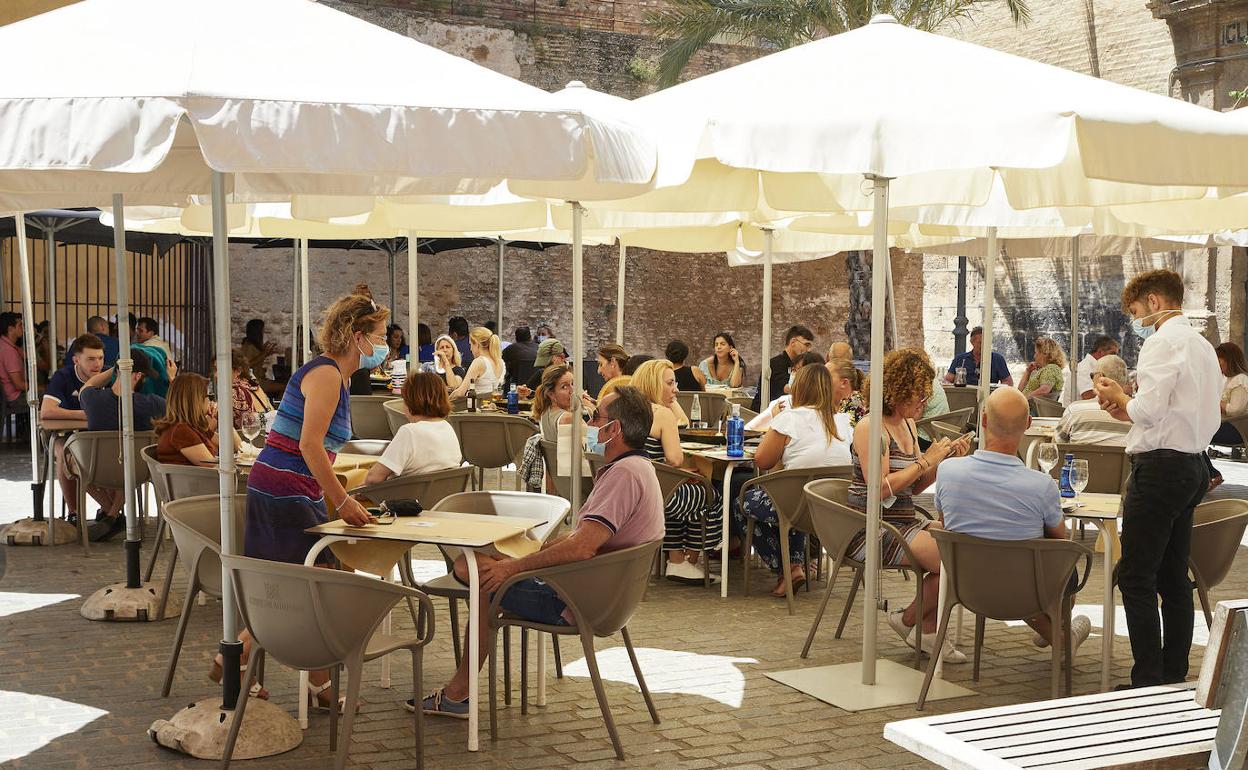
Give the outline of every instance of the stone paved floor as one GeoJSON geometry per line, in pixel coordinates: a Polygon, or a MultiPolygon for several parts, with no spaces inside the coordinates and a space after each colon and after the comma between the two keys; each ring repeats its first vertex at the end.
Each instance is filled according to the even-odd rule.
{"type": "MultiPolygon", "coordinates": [[[[917,715],[911,705],[852,715],[766,679],[765,671],[856,661],[861,651],[861,608],[855,610],[842,640],[833,640],[831,621],[821,631],[808,662],[797,656],[821,593],[800,594],[795,617],[786,615],[783,602],[764,596],[771,583],[758,569],[751,596],[742,595],[736,566],[728,600],[699,589],[657,582],[630,627],[663,723],[651,724],[617,640],[600,640],[597,648],[608,678],[607,689],[629,759],[615,762],[578,651],[564,641],[568,677],[549,684],[548,705],[522,717],[517,704],[500,710],[500,740],[492,744],[484,730],[479,754],[465,751],[465,722],[428,718],[425,748],[429,767],[536,768],[571,764],[607,767],[917,768],[931,766],[882,740],[883,723],[917,715]]],[[[0,548],[5,571],[0,581],[0,766],[49,769],[86,767],[197,768],[209,765],[156,747],[144,735],[149,724],[214,691],[205,674],[220,633],[219,604],[196,608],[171,698],[158,697],[175,621],[142,625],[93,623],[78,616],[82,596],[123,577],[120,541],[97,548],[89,559],[76,548],[0,548]]],[[[948,678],[974,689],[975,697],[931,703],[928,714],[1015,703],[1048,697],[1049,653],[1030,646],[1030,630],[990,621],[981,682],[971,683],[969,666],[946,668],[948,678]]],[[[377,662],[368,667],[362,695],[368,701],[357,724],[351,755],[352,766],[380,770],[413,767],[411,716],[400,708],[411,669],[398,655],[394,660],[394,690],[379,687],[377,662]]],[[[1102,579],[1099,558],[1083,598],[1096,628],[1076,660],[1075,693],[1092,693],[1099,684],[1099,599],[1102,579]]],[[[302,746],[286,755],[242,764],[245,768],[328,767],[328,718],[314,715],[302,746]]],[[[17,519],[27,511],[29,496],[20,453],[0,454],[0,516],[17,519]]],[[[452,669],[444,601],[437,601],[439,632],[426,657],[425,687],[438,686],[452,669]]],[[[296,674],[271,664],[267,683],[275,703],[293,711],[296,674]]],[[[1223,464],[1228,481],[1218,495],[1248,497],[1248,465],[1223,464]]],[[[1215,593],[1215,599],[1248,597],[1248,579],[1242,566],[1215,593]]],[[[881,622],[881,656],[904,663],[911,659],[897,637],[881,622]]],[[[1131,659],[1121,618],[1115,646],[1115,680],[1125,679],[1131,659]]],[[[883,592],[895,602],[906,601],[912,585],[886,578],[883,592]]],[[[1201,620],[1193,653],[1193,675],[1199,664],[1205,636],[1201,620]]],[[[837,587],[833,605],[838,611],[846,589],[837,587]]]]}

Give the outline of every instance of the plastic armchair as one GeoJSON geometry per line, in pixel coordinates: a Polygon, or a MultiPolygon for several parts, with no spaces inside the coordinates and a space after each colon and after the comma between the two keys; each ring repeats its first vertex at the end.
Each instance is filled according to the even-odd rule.
{"type": "MultiPolygon", "coordinates": [[[[940,529],[930,530],[937,543],[948,589],[940,614],[933,649],[940,650],[946,637],[952,609],[959,604],[976,615],[976,636],[972,678],[977,681],[986,619],[1018,621],[1041,616],[1047,617],[1054,632],[1052,641],[1052,698],[1059,697],[1064,667],[1067,695],[1071,687],[1072,642],[1070,625],[1073,596],[1082,590],[1088,578],[1093,554],[1087,547],[1066,539],[1039,539],[1016,541],[991,540],[940,529]],[[1072,592],[1067,589],[1081,559],[1084,563],[1083,575],[1072,592]]],[[[923,708],[939,657],[933,654],[915,708],[923,708]]]]}
{"type": "Polygon", "coordinates": [[[695,399],[700,401],[699,420],[714,426],[718,421],[728,410],[727,399],[724,393],[718,392],[694,391],[677,391],[676,400],[687,417],[692,414],[692,404],[695,399]]]}
{"type": "MultiPolygon", "coordinates": [[[[784,583],[789,615],[795,614],[790,557],[788,546],[790,530],[795,530],[809,534],[814,532],[804,488],[808,483],[817,479],[830,478],[850,479],[853,466],[824,466],[820,467],[781,470],[750,479],[742,486],[738,500],[742,510],[746,515],[746,528],[743,552],[743,574],[744,592],[748,594],[749,582],[750,553],[753,540],[754,519],[750,516],[744,503],[747,492],[755,487],[761,487],[771,500],[776,510],[782,565],[782,579],[784,583]]],[[[806,563],[810,563],[809,539],[806,551],[806,563]]],[[[806,584],[808,592],[811,583],[809,579],[806,584]]]]}
{"type": "MultiPolygon", "coordinates": [[[[1093,493],[1124,494],[1131,468],[1130,460],[1122,446],[1114,446],[1094,444],[1057,443],[1057,449],[1060,460],[1049,473],[1055,480],[1060,479],[1061,471],[1067,454],[1073,455],[1075,459],[1083,459],[1088,461],[1089,471],[1089,482],[1084,492],[1093,493]]],[[[1039,467],[1036,458],[1040,441],[1030,446],[1026,460],[1030,467],[1039,467]]]]}
{"type": "Polygon", "coordinates": [[[387,420],[390,429],[391,437],[397,434],[398,430],[409,422],[409,420],[404,403],[401,398],[392,398],[382,403],[383,411],[387,420]]]}
{"type": "Polygon", "coordinates": [[[661,540],[595,556],[586,560],[516,574],[507,580],[494,595],[488,613],[490,633],[490,670],[489,681],[491,739],[497,741],[496,664],[496,640],[498,630],[513,626],[521,627],[522,660],[521,665],[521,712],[527,714],[527,631],[532,630],[553,635],[579,635],[596,697],[617,758],[625,759],[598,667],[594,645],[594,638],[621,635],[642,695],[654,724],[659,724],[660,720],[643,676],[627,627],[641,601],[646,589],[649,566],[661,549],[661,540]],[[569,625],[548,625],[502,613],[499,606],[506,591],[519,581],[535,577],[553,588],[573,619],[569,625]]]}
{"type": "MultiPolygon", "coordinates": [[[[670,500],[679,486],[686,483],[696,484],[704,487],[708,503],[714,498],[714,490],[709,480],[697,473],[670,465],[664,462],[652,460],[665,506],[670,500]]],[[[699,514],[702,531],[700,540],[705,547],[707,540],[707,521],[704,508],[699,514]]],[[[701,564],[706,568],[708,551],[704,546],[700,552],[701,564]]],[[[710,587],[710,571],[708,567],[704,572],[704,587],[710,587]]],[[[660,567],[661,554],[656,560],[656,572],[660,567]]]]}
{"type": "Polygon", "coordinates": [[[484,470],[495,468],[500,469],[514,462],[522,455],[527,439],[537,432],[537,427],[527,418],[515,415],[492,413],[455,413],[448,418],[458,437],[464,460],[478,469],[477,489],[484,488],[484,470]]]}
{"type": "Polygon", "coordinates": [[[394,436],[382,404],[393,399],[391,395],[350,395],[350,403],[351,425],[354,436],[358,439],[383,439],[388,440],[394,436]]]}
{"type": "MultiPolygon", "coordinates": [[[[557,470],[557,443],[541,438],[540,445],[546,477],[550,480],[559,496],[570,501],[571,497],[571,475],[558,475],[557,470]]],[[[587,498],[593,487],[593,476],[582,476],[581,487],[581,497],[582,501],[587,498]]]]}
{"type": "Polygon", "coordinates": [[[1203,612],[1208,626],[1212,628],[1212,616],[1207,591],[1223,582],[1229,573],[1248,524],[1248,500],[1238,499],[1210,500],[1200,504],[1194,510],[1189,559],[1189,569],[1195,581],[1203,612]]]}
{"type": "Polygon", "coordinates": [[[1055,396],[1043,396],[1032,399],[1037,417],[1044,418],[1059,418],[1063,416],[1065,408],[1055,396]]]}
{"type": "MultiPolygon", "coordinates": [[[[867,521],[866,514],[848,506],[848,479],[821,479],[808,483],[805,487],[809,514],[816,534],[833,562],[833,568],[824,597],[813,621],[801,653],[801,658],[806,658],[833,592],[837,577],[844,566],[853,569],[852,583],[834,637],[840,639],[859,588],[863,583],[866,564],[855,558],[850,549],[859,533],[865,532],[867,521]]],[[[900,544],[906,563],[895,565],[881,564],[881,571],[909,572],[914,575],[916,609],[919,617],[923,616],[923,581],[927,574],[896,527],[886,521],[880,521],[881,535],[888,532],[900,544]]],[[[922,623],[915,625],[915,666],[919,666],[922,647],[922,623]]]]}
{"type": "Polygon", "coordinates": [[[956,410],[918,420],[915,424],[916,430],[928,433],[930,425],[934,422],[940,422],[950,426],[958,427],[959,426],[965,427],[968,423],[974,410],[973,406],[956,410]]]}
{"type": "Polygon", "coordinates": [[[1248,448],[1248,413],[1234,418],[1226,418],[1225,421],[1233,426],[1241,436],[1241,440],[1238,444],[1230,445],[1234,448],[1238,448],[1243,449],[1248,448]]]}
{"type": "Polygon", "coordinates": [[[955,441],[964,433],[962,426],[948,423],[941,420],[933,420],[926,425],[927,432],[931,440],[935,441],[945,437],[955,441]]]}
{"type": "Polygon", "coordinates": [[[380,456],[384,453],[390,442],[390,438],[384,439],[355,439],[344,443],[338,453],[343,454],[352,454],[372,456],[380,456]]]}
{"type": "MultiPolygon", "coordinates": [[[[86,487],[92,486],[113,490],[125,489],[121,431],[80,431],[71,435],[65,442],[65,453],[72,458],[76,471],[80,538],[84,554],[89,554],[86,520],[86,487]]],[[[135,452],[132,462],[135,491],[150,480],[148,466],[139,450],[157,441],[152,431],[137,432],[133,434],[135,452]]]]}
{"type": "MultiPolygon", "coordinates": [[[[331,669],[331,702],[338,702],[342,667],[347,667],[348,681],[341,738],[338,734],[338,707],[330,708],[330,751],[336,751],[335,770],[345,769],[355,721],[364,663],[399,650],[408,649],[412,655],[413,696],[418,702],[422,697],[422,651],[434,636],[434,613],[429,597],[417,589],[344,572],[237,556],[220,557],[228,570],[243,620],[253,639],[242,693],[246,693],[256,681],[258,669],[267,656],[287,666],[303,671],[331,669]],[[376,633],[398,601],[414,602],[418,608],[415,635],[402,637],[376,633]]],[[[224,750],[222,766],[228,768],[249,697],[239,697],[224,750]]],[[[423,713],[418,707],[414,715],[417,767],[423,767],[423,713]]]]}
{"type": "Polygon", "coordinates": [[[423,507],[432,508],[448,496],[467,491],[472,481],[472,476],[475,469],[470,466],[461,466],[447,469],[417,474],[394,476],[385,481],[370,485],[359,487],[352,491],[353,495],[378,503],[388,499],[414,498],[420,501],[423,507]]]}

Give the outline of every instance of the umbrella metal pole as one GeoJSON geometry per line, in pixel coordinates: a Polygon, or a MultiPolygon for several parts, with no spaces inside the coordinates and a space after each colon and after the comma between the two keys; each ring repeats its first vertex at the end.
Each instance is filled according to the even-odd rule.
{"type": "MultiPolygon", "coordinates": [[[[217,392],[223,394],[231,393],[231,326],[229,302],[230,291],[228,237],[224,173],[213,171],[212,176],[212,200],[214,297],[216,305],[215,332],[217,392]]],[[[236,530],[234,505],[236,491],[235,450],[233,436],[232,409],[218,409],[219,458],[218,462],[220,509],[221,552],[225,555],[238,555],[240,544],[235,541],[236,530]]],[[[223,660],[222,705],[223,709],[233,709],[239,696],[240,684],[240,664],[243,645],[237,637],[235,598],[228,569],[222,566],[223,637],[218,648],[223,660]]],[[[306,272],[303,276],[304,284],[303,309],[307,311],[306,272]]],[[[306,240],[301,240],[301,248],[306,269],[306,240]]]]}
{"type": "MultiPolygon", "coordinates": [[[[983,331],[981,352],[980,371],[977,399],[981,415],[990,389],[993,349],[993,321],[995,310],[995,275],[998,256],[998,248],[997,228],[990,227],[987,234],[987,250],[985,264],[984,291],[983,331]]],[[[979,448],[983,448],[986,441],[986,432],[975,426],[979,433],[979,448]]]]}
{"type": "MultiPolygon", "coordinates": [[[[114,229],[114,252],[116,267],[119,348],[120,354],[117,363],[117,375],[120,387],[122,442],[122,458],[124,485],[124,505],[126,524],[126,587],[133,589],[141,587],[139,550],[141,545],[138,529],[137,512],[135,504],[133,387],[130,327],[128,322],[129,310],[129,278],[127,270],[127,253],[125,248],[124,203],[122,194],[114,194],[112,198],[113,217],[117,225],[114,229]]],[[[80,510],[80,526],[83,526],[85,512],[80,510]]]]}
{"type": "Polygon", "coordinates": [[[762,326],[759,411],[765,410],[771,399],[770,386],[771,371],[770,366],[770,345],[772,334],[772,276],[773,230],[764,228],[763,291],[761,313],[762,326]]]}
{"type": "Polygon", "coordinates": [[[389,287],[390,307],[394,316],[394,309],[397,308],[397,291],[396,258],[394,244],[388,241],[387,245],[389,280],[389,287]]]}
{"type": "Polygon", "coordinates": [[[619,245],[617,288],[616,332],[615,339],[616,344],[623,346],[624,342],[624,312],[626,277],[626,247],[621,239],[619,245]]]}
{"type": "Polygon", "coordinates": [[[50,368],[52,372],[59,368],[59,362],[57,358],[57,343],[58,335],[55,251],[55,228],[49,225],[45,231],[47,273],[46,284],[49,304],[48,319],[48,339],[50,368]]]}
{"type": "Polygon", "coordinates": [[[505,274],[505,267],[504,263],[506,243],[505,240],[499,239],[498,244],[497,294],[497,303],[496,322],[497,334],[501,337],[503,333],[504,282],[505,274]]]}
{"type": "MultiPolygon", "coordinates": [[[[882,410],[885,305],[881,300],[886,293],[889,252],[888,247],[888,207],[889,179],[871,176],[874,197],[873,232],[869,412],[871,417],[868,440],[868,447],[881,447],[883,425],[881,420],[882,410]]],[[[862,683],[869,686],[876,683],[878,589],[879,585],[882,457],[877,450],[868,453],[867,482],[866,569],[864,579],[864,597],[862,683]]]]}
{"type": "MultiPolygon", "coordinates": [[[[311,336],[309,293],[309,243],[307,238],[299,239],[299,252],[301,289],[300,293],[301,313],[301,346],[303,351],[302,360],[305,363],[311,359],[311,336]]],[[[228,236],[223,235],[224,245],[228,255],[228,236]]],[[[214,249],[215,247],[215,232],[214,234],[214,249]]],[[[228,292],[228,282],[226,288],[228,292]]]]}
{"type": "Polygon", "coordinates": [[[891,348],[894,349],[900,347],[897,325],[896,300],[891,256],[885,261],[886,269],[886,287],[889,330],[891,341],[891,348]]]}
{"type": "Polygon", "coordinates": [[[413,230],[408,232],[408,324],[415,337],[416,344],[409,346],[408,366],[410,370],[417,366],[419,355],[418,286],[418,240],[417,233],[413,230]]]}
{"type": "Polygon", "coordinates": [[[581,491],[582,437],[585,428],[582,420],[583,406],[582,396],[584,385],[583,374],[584,352],[583,313],[583,253],[582,234],[584,209],[579,202],[572,202],[572,304],[573,389],[571,431],[571,446],[570,493],[572,513],[578,512],[581,501],[581,491]]]}
{"type": "MultiPolygon", "coordinates": [[[[39,465],[38,417],[36,379],[36,357],[27,355],[26,360],[27,391],[26,396],[29,415],[32,483],[31,485],[34,510],[33,520],[43,521],[43,513],[41,503],[43,488],[39,465]]],[[[35,339],[30,269],[25,217],[24,213],[18,212],[15,218],[18,255],[23,324],[25,338],[31,341],[35,339]]],[[[79,526],[86,526],[80,517],[79,526]]]]}
{"type": "Polygon", "coordinates": [[[292,296],[293,300],[291,322],[292,337],[291,337],[290,370],[292,374],[299,367],[300,305],[300,275],[298,249],[297,242],[292,242],[292,273],[293,279],[292,296]]]}
{"type": "Polygon", "coordinates": [[[1069,383],[1065,391],[1069,395],[1065,400],[1067,404],[1079,400],[1079,396],[1083,389],[1083,384],[1077,382],[1078,363],[1081,357],[1079,334],[1079,312],[1080,248],[1079,236],[1075,236],[1072,240],[1070,326],[1069,366],[1070,370],[1069,383]]]}

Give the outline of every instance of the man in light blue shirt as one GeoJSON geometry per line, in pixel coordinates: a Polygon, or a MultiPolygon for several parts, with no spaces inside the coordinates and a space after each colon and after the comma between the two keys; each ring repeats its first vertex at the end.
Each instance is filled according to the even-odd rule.
{"type": "MultiPolygon", "coordinates": [[[[1019,444],[1030,423],[1028,402],[1021,392],[1013,388],[999,388],[988,397],[981,421],[986,436],[984,448],[967,457],[947,459],[938,466],[934,501],[947,530],[990,540],[1020,540],[1044,538],[1063,538],[1067,536],[1058,487],[1050,475],[1025,467],[1017,455],[1019,444]]],[[[1038,646],[1046,646],[1052,638],[1048,620],[1042,616],[1026,620],[1037,633],[1034,640],[1038,646]]],[[[1091,631],[1090,619],[1081,615],[1072,620],[1075,651],[1091,631]]]]}

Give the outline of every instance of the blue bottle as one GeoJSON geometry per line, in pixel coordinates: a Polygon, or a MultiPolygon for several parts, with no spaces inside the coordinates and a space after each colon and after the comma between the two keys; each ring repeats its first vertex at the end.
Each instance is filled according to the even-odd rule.
{"type": "Polygon", "coordinates": [[[507,395],[507,413],[514,415],[519,414],[519,404],[517,387],[513,382],[507,395]]]}
{"type": "Polygon", "coordinates": [[[1065,457],[1064,463],[1061,470],[1059,483],[1060,495],[1063,498],[1075,498],[1076,494],[1070,480],[1075,455],[1067,453],[1065,457]]]}
{"type": "Polygon", "coordinates": [[[744,457],[744,437],[745,423],[739,414],[740,405],[734,403],[732,407],[732,414],[727,421],[726,438],[726,453],[728,457],[735,458],[744,457]]]}

